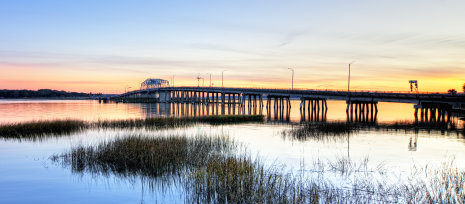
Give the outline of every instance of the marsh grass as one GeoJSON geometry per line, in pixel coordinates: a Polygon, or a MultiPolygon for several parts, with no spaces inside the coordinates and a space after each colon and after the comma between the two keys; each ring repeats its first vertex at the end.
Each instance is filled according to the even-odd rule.
{"type": "Polygon", "coordinates": [[[342,140],[354,133],[365,130],[367,131],[372,130],[379,131],[396,132],[400,131],[417,133],[421,131],[427,133],[438,131],[442,133],[449,132],[455,133],[458,135],[465,135],[465,129],[458,127],[452,123],[417,122],[417,123],[409,121],[397,121],[389,123],[351,123],[340,121],[336,121],[334,122],[311,122],[305,123],[295,126],[293,126],[291,130],[284,130],[281,132],[283,137],[290,137],[290,138],[302,141],[309,139],[320,141],[342,140]]]}
{"type": "Polygon", "coordinates": [[[259,123],[264,121],[264,117],[261,115],[221,115],[219,116],[187,117],[176,118],[172,117],[137,119],[118,120],[108,121],[87,122],[76,120],[41,121],[21,123],[1,125],[0,128],[0,137],[11,139],[37,139],[44,138],[48,136],[52,136],[65,135],[92,128],[136,128],[159,129],[175,128],[180,127],[185,127],[200,123],[215,125],[227,124],[248,123],[256,122],[259,123]]]}
{"type": "Polygon", "coordinates": [[[130,136],[103,142],[96,146],[84,146],[80,145],[75,147],[69,152],[59,155],[55,155],[51,157],[52,161],[58,162],[66,166],[71,166],[72,171],[78,173],[84,173],[101,174],[106,175],[112,173],[116,175],[124,177],[138,175],[152,177],[156,177],[170,175],[176,175],[185,170],[205,165],[211,159],[229,154],[236,147],[234,142],[230,142],[226,137],[203,137],[199,136],[192,138],[185,136],[175,136],[157,137],[153,138],[140,136],[130,136]]]}
{"type": "Polygon", "coordinates": [[[328,161],[327,164],[327,169],[330,171],[338,173],[342,175],[350,175],[356,173],[362,173],[366,175],[370,173],[384,174],[387,171],[385,167],[385,163],[381,163],[377,164],[375,168],[369,166],[369,158],[368,156],[364,157],[361,161],[357,162],[350,159],[345,156],[338,156],[332,161],[328,161]]]}
{"type": "Polygon", "coordinates": [[[270,168],[266,168],[259,162],[253,161],[247,156],[239,157],[226,157],[208,162],[206,167],[195,169],[190,175],[187,184],[189,202],[204,203],[309,203],[315,203],[318,199],[318,195],[315,196],[317,186],[312,186],[308,188],[305,183],[289,174],[289,175],[281,173],[280,169],[270,168]]]}
{"type": "MultiPolygon", "coordinates": [[[[197,169],[190,174],[188,181],[188,198],[190,202],[199,203],[380,203],[398,202],[398,193],[397,188],[393,188],[363,179],[354,179],[350,185],[345,185],[331,181],[327,178],[307,178],[291,173],[285,174],[282,169],[277,168],[276,166],[266,167],[264,165],[245,156],[239,157],[225,157],[220,160],[210,161],[206,167],[197,169]]],[[[366,169],[353,169],[342,167],[333,167],[343,171],[344,179],[346,179],[356,171],[368,171],[364,163],[354,168],[364,168],[366,169]]]]}
{"type": "Polygon", "coordinates": [[[458,169],[454,164],[453,160],[449,162],[443,162],[440,168],[431,168],[427,166],[422,168],[413,167],[412,174],[409,179],[410,182],[402,185],[401,189],[404,193],[407,201],[408,199],[412,203],[465,203],[465,171],[458,169]]]}
{"type": "Polygon", "coordinates": [[[216,115],[212,116],[192,117],[182,117],[178,118],[172,117],[152,118],[142,119],[117,120],[111,121],[101,121],[91,124],[91,126],[99,128],[139,128],[143,127],[157,129],[169,128],[184,127],[194,124],[199,123],[203,123],[212,125],[233,124],[241,123],[260,122],[264,122],[264,116],[260,115],[216,115]]]}
{"type": "Polygon", "coordinates": [[[345,138],[349,134],[360,131],[360,126],[353,123],[349,123],[338,121],[335,122],[319,122],[305,123],[296,127],[294,127],[290,130],[286,130],[282,131],[283,137],[292,137],[290,138],[303,141],[308,139],[323,140],[323,141],[328,140],[336,140],[345,138]]]}
{"type": "Polygon", "coordinates": [[[70,134],[81,130],[88,127],[88,124],[82,121],[76,120],[57,120],[55,121],[39,121],[22,123],[12,124],[8,124],[0,126],[0,136],[6,138],[29,139],[27,138],[34,137],[31,139],[35,139],[45,137],[48,135],[55,136],[65,134],[70,134]]]}
{"type": "Polygon", "coordinates": [[[348,182],[335,182],[327,177],[309,178],[295,173],[285,173],[278,165],[266,166],[257,159],[252,159],[246,154],[237,152],[238,144],[224,136],[211,137],[203,135],[194,137],[178,136],[159,136],[155,137],[131,135],[126,137],[118,138],[92,146],[77,145],[69,152],[52,156],[52,160],[72,169],[73,173],[99,175],[115,175],[121,178],[140,178],[152,188],[157,185],[167,189],[169,184],[156,184],[163,180],[175,181],[185,188],[183,192],[187,202],[194,203],[395,203],[399,202],[432,203],[463,203],[465,172],[454,168],[452,164],[436,170],[426,169],[420,169],[412,172],[412,176],[406,183],[395,183],[383,181],[383,177],[377,179],[369,174],[376,171],[368,167],[368,157],[358,163],[342,157],[326,164],[326,171],[337,173],[348,182]],[[354,173],[363,173],[362,177],[353,177],[354,173]],[[426,176],[416,177],[419,173],[424,172],[426,176]]]}

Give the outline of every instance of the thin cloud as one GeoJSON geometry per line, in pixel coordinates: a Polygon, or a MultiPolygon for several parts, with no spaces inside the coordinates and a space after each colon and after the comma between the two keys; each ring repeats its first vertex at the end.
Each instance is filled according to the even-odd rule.
{"type": "Polygon", "coordinates": [[[273,54],[269,53],[253,52],[234,48],[222,45],[205,43],[194,43],[190,45],[191,48],[198,49],[206,50],[211,51],[216,51],[227,52],[243,54],[248,55],[253,55],[271,57],[269,56],[274,56],[273,54]]]}
{"type": "Polygon", "coordinates": [[[303,30],[301,31],[297,31],[290,33],[286,35],[285,36],[283,40],[281,41],[277,47],[283,47],[294,42],[297,38],[305,35],[309,33],[307,30],[303,30]]]}

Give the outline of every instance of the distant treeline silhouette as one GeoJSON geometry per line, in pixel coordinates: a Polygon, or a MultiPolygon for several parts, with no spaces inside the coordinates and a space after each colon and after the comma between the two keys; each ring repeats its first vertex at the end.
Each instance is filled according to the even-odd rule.
{"type": "Polygon", "coordinates": [[[52,98],[73,97],[88,97],[92,94],[85,93],[71,92],[62,91],[47,89],[41,89],[36,91],[32,90],[10,90],[2,89],[4,90],[0,90],[0,98],[52,98]]]}

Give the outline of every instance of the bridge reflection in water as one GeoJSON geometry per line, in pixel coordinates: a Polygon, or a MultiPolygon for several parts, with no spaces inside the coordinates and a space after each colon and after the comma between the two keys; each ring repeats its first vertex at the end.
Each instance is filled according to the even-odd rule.
{"type": "MultiPolygon", "coordinates": [[[[141,103],[136,106],[140,106],[146,117],[158,117],[162,116],[175,117],[196,117],[210,115],[265,115],[267,121],[272,121],[289,123],[308,122],[325,122],[329,120],[335,120],[339,121],[344,120],[351,123],[378,124],[378,103],[358,101],[351,101],[347,106],[344,117],[341,102],[331,102],[332,112],[328,120],[328,105],[326,99],[316,98],[303,98],[299,101],[291,100],[287,97],[283,96],[277,96],[269,97],[264,100],[253,100],[255,96],[250,96],[251,100],[247,99],[240,102],[222,103],[141,103]],[[300,108],[293,110],[291,107],[291,101],[294,107],[299,106],[298,102],[300,102],[300,108]]],[[[421,108],[411,108],[406,104],[393,105],[384,103],[382,111],[383,118],[382,123],[386,122],[386,114],[396,115],[403,115],[403,118],[394,119],[389,120],[393,122],[400,120],[409,121],[420,127],[432,126],[441,127],[449,126],[453,128],[456,124],[458,117],[447,107],[435,107],[423,105],[421,108]],[[391,110],[386,110],[386,106],[395,107],[391,110]],[[400,109],[396,107],[404,107],[400,109]],[[409,113],[413,115],[408,116],[409,113]]]]}
{"type": "Polygon", "coordinates": [[[244,104],[232,103],[223,103],[225,104],[217,103],[142,103],[140,104],[145,113],[147,118],[154,117],[164,116],[181,117],[197,117],[211,115],[263,115],[263,105],[256,103],[251,103],[245,102],[244,104]]]}
{"type": "MultiPolygon", "coordinates": [[[[326,99],[316,98],[301,98],[300,103],[300,109],[294,110],[291,115],[291,102],[290,98],[283,96],[275,96],[269,97],[264,100],[254,100],[254,96],[252,95],[246,99],[240,102],[220,103],[143,103],[139,104],[146,114],[146,117],[158,117],[162,116],[175,117],[197,117],[211,115],[265,115],[267,123],[287,123],[294,124],[310,122],[322,123],[329,123],[341,121],[332,119],[328,120],[328,105],[326,99]],[[291,116],[295,117],[291,120],[291,116]]],[[[360,124],[361,127],[381,129],[385,128],[395,130],[404,130],[415,131],[410,136],[407,147],[409,151],[417,151],[419,140],[419,134],[420,130],[429,132],[434,131],[439,132],[444,135],[448,135],[455,132],[464,135],[463,128],[463,121],[447,106],[441,107],[430,105],[417,106],[409,108],[405,105],[406,109],[397,109],[397,111],[413,113],[409,119],[387,122],[386,121],[378,122],[378,106],[377,102],[356,101],[346,102],[347,107],[343,104],[346,111],[346,122],[360,124]]],[[[332,102],[330,106],[339,110],[335,112],[342,112],[343,110],[341,102],[336,108],[337,104],[332,102]]],[[[400,105],[383,104],[384,111],[387,105],[399,108],[400,105]]],[[[294,106],[300,101],[293,100],[294,106]]],[[[350,134],[347,135],[349,141],[350,134]]]]}
{"type": "Polygon", "coordinates": [[[346,110],[347,120],[349,122],[373,123],[376,123],[377,121],[378,108],[377,106],[378,102],[374,101],[347,101],[347,106],[346,110]]]}

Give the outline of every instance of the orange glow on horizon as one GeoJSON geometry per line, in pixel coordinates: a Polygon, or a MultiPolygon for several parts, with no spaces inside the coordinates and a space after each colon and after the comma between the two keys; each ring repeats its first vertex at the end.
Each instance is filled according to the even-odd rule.
{"type": "MultiPolygon", "coordinates": [[[[138,89],[141,82],[148,78],[146,73],[130,73],[118,72],[110,73],[106,71],[89,72],[71,69],[55,68],[6,67],[0,65],[0,89],[27,89],[31,90],[44,89],[51,89],[90,93],[106,93],[115,94],[122,93],[129,89],[130,90],[138,89]]],[[[361,90],[380,91],[395,91],[406,92],[410,91],[409,87],[408,80],[416,78],[419,82],[419,92],[439,92],[443,93],[450,89],[455,89],[459,92],[462,92],[462,86],[465,82],[461,77],[453,75],[444,75],[439,77],[429,76],[424,76],[408,77],[401,75],[394,77],[367,77],[354,74],[351,80],[351,91],[361,90]]],[[[262,77],[254,72],[254,77],[240,75],[236,75],[226,72],[224,74],[224,87],[243,87],[266,88],[291,88],[291,77],[290,72],[283,72],[283,76],[269,77],[266,76],[262,77]]],[[[347,80],[346,76],[336,76],[335,79],[325,79],[319,80],[320,76],[308,74],[298,74],[294,80],[294,88],[299,89],[342,90],[347,90],[347,80]]],[[[196,73],[189,76],[185,74],[174,77],[174,86],[197,86],[198,82],[196,73]]],[[[221,87],[221,74],[212,75],[212,87],[221,87]]],[[[210,86],[210,81],[209,76],[203,74],[203,80],[198,81],[200,86],[210,86]]],[[[159,75],[161,76],[148,75],[152,77],[168,80],[172,86],[172,75],[159,75]]]]}
{"type": "MultiPolygon", "coordinates": [[[[112,80],[108,79],[102,80],[90,80],[87,78],[72,78],[76,81],[59,80],[64,78],[60,76],[56,76],[56,78],[51,77],[47,78],[41,78],[41,80],[33,79],[29,80],[25,79],[21,80],[14,80],[2,79],[0,89],[27,89],[31,90],[46,89],[64,90],[67,91],[101,93],[122,93],[130,87],[129,90],[139,89],[141,82],[146,78],[128,79],[118,79],[112,80]]],[[[428,79],[419,80],[419,92],[446,92],[450,89],[455,89],[459,92],[462,92],[463,80],[452,78],[432,78],[428,79]]],[[[351,80],[351,91],[363,90],[376,91],[394,91],[405,92],[410,90],[408,80],[403,80],[400,82],[386,82],[377,86],[372,84],[376,84],[380,81],[373,80],[367,81],[359,81],[351,80]]],[[[254,81],[235,79],[224,79],[224,87],[241,87],[291,89],[291,82],[288,80],[274,81],[254,81]]],[[[316,83],[302,83],[295,79],[294,84],[294,89],[308,89],[331,90],[347,90],[347,81],[339,82],[329,85],[323,85],[316,83]]],[[[175,86],[197,86],[197,81],[191,77],[180,78],[175,78],[175,86]]],[[[212,80],[212,87],[221,87],[221,80],[212,80]]],[[[209,81],[200,82],[200,86],[210,87],[209,81]]],[[[172,83],[170,79],[165,78],[172,83]]]]}

